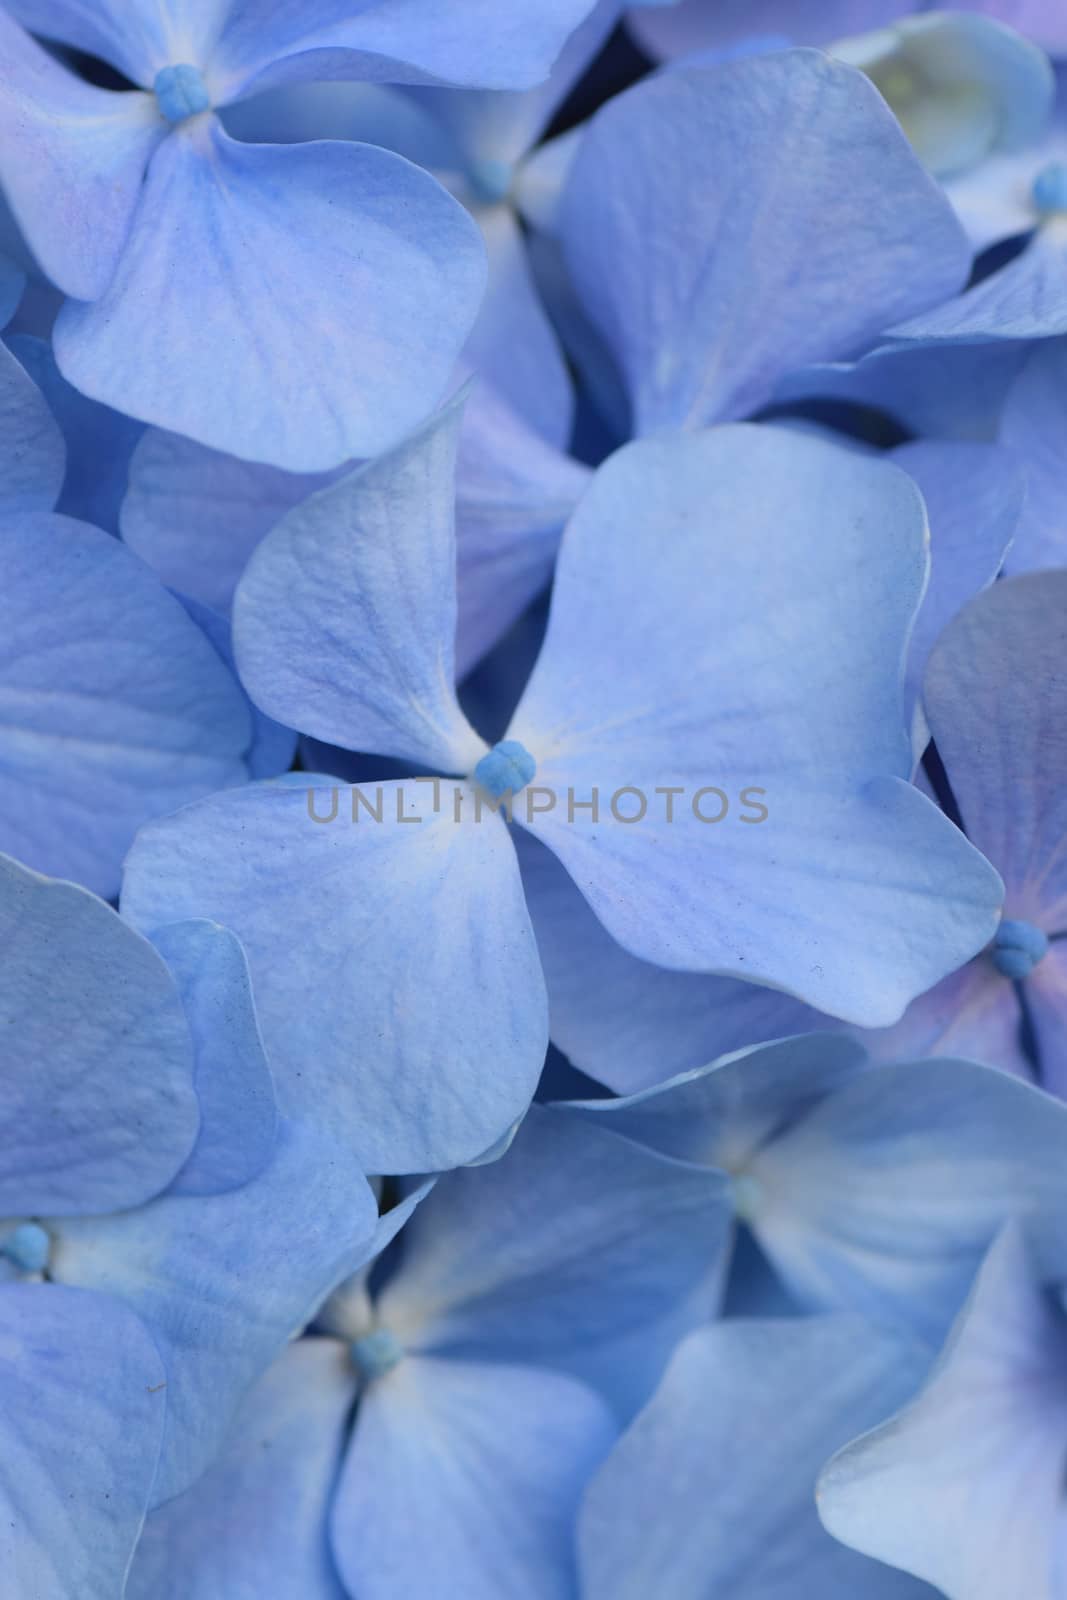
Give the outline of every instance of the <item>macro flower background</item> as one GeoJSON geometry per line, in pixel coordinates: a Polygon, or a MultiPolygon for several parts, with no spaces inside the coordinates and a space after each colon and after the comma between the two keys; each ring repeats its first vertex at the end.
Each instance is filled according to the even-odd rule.
{"type": "Polygon", "coordinates": [[[1067,21],[1059,0],[974,0],[955,9],[865,0],[0,0],[0,1600],[1067,1600],[1067,21]]]}

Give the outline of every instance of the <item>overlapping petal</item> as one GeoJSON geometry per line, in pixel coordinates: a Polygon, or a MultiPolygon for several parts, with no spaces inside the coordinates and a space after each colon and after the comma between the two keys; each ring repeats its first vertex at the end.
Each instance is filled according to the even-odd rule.
{"type": "Polygon", "coordinates": [[[955,293],[966,280],[969,252],[962,231],[932,179],[922,170],[877,92],[861,74],[812,52],[790,52],[652,79],[610,103],[594,120],[578,154],[562,204],[566,253],[588,314],[606,338],[629,385],[638,433],[747,415],[770,401],[780,379],[794,367],[861,354],[886,327],[955,293]],[[660,249],[645,249],[647,239],[663,241],[660,249]]]}
{"type": "Polygon", "coordinates": [[[476,1159],[510,1127],[532,1098],[548,1041],[544,987],[513,850],[502,818],[485,811],[475,820],[473,791],[445,783],[436,813],[433,783],[366,784],[359,790],[300,786],[253,786],[205,801],[141,832],[128,859],[122,906],[134,924],[150,932],[165,922],[204,915],[234,930],[246,949],[264,1037],[283,1111],[325,1119],[342,1134],[370,1173],[424,1172],[476,1159]],[[455,821],[454,794],[461,795],[461,818],[455,821]]]}
{"type": "Polygon", "coordinates": [[[475,315],[484,284],[484,251],[475,224],[429,175],[381,149],[332,141],[294,146],[240,145],[213,119],[199,118],[169,137],[152,162],[125,250],[107,289],[91,306],[67,302],[55,328],[56,357],[65,376],[87,395],[218,450],[299,472],[315,472],[388,448],[415,426],[441,392],[475,315]]]}
{"type": "Polygon", "coordinates": [[[0,846],[39,871],[75,879],[105,896],[116,893],[122,860],[141,823],[245,777],[243,757],[251,736],[248,710],[238,686],[201,632],[151,573],[115,540],[87,525],[57,516],[27,514],[0,520],[0,543],[5,579],[0,604],[0,726],[5,730],[0,765],[0,846]]]}
{"type": "Polygon", "coordinates": [[[537,784],[556,798],[519,815],[562,861],[608,930],[630,953],[661,965],[766,982],[828,1012],[871,1027],[896,1021],[910,1000],[984,946],[995,930],[1001,889],[991,869],[905,777],[911,770],[901,702],[902,654],[926,580],[925,519],[915,488],[885,465],[785,431],[737,427],[646,441],[622,450],[601,469],[564,535],[546,644],[510,731],[538,761],[537,784]],[[605,813],[620,789],[632,791],[619,806],[636,824],[572,809],[571,797],[587,806],[594,788],[605,813]],[[672,814],[665,792],[681,794],[672,814]]]}
{"type": "Polygon", "coordinates": [[[164,1190],[192,1150],[200,1125],[191,1040],[174,979],[153,947],[94,896],[72,884],[50,881],[0,856],[0,1021],[5,1042],[4,1070],[0,1082],[0,1122],[9,1132],[0,1155],[0,1215],[83,1214],[122,1208],[144,1201],[164,1190]]]}

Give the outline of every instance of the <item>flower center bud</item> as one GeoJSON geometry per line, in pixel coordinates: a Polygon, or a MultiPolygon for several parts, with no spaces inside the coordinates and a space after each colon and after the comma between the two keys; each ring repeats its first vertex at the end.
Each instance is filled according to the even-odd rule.
{"type": "Polygon", "coordinates": [[[385,1375],[401,1361],[405,1353],[403,1345],[388,1329],[378,1328],[352,1341],[349,1348],[353,1363],[365,1381],[370,1382],[385,1375]]]}
{"type": "Polygon", "coordinates": [[[28,1222],[18,1225],[0,1244],[0,1254],[22,1272],[34,1274],[43,1272],[48,1263],[51,1247],[51,1238],[45,1229],[38,1224],[28,1222]]]}
{"type": "Polygon", "coordinates": [[[504,740],[493,747],[477,764],[473,775],[476,782],[493,800],[499,800],[508,794],[517,794],[531,782],[537,771],[536,762],[522,744],[514,740],[504,740]]]}
{"type": "Polygon", "coordinates": [[[186,63],[164,67],[157,75],[153,86],[160,112],[169,123],[177,125],[211,108],[211,100],[203,75],[197,67],[186,63]]]}
{"type": "Polygon", "coordinates": [[[1036,925],[1025,921],[1003,920],[990,948],[991,959],[998,972],[1010,979],[1023,979],[1029,976],[1049,950],[1049,939],[1036,925]]]}
{"type": "Polygon", "coordinates": [[[1040,214],[1045,217],[1067,212],[1067,162],[1054,162],[1045,166],[1033,180],[1031,192],[1034,203],[1040,214]]]}

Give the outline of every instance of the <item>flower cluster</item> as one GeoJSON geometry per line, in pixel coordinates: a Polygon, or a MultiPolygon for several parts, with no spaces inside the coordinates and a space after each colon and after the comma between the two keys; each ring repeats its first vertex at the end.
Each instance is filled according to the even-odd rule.
{"type": "Polygon", "coordinates": [[[1067,1600],[1067,30],[1062,0],[975,0],[952,12],[887,0],[111,0],[0,0],[0,1282],[0,1598],[29,1600],[1067,1600]]]}

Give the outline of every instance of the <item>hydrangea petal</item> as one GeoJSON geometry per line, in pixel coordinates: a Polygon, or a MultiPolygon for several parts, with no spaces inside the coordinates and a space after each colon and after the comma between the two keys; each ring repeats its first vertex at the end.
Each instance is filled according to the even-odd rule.
{"type": "Polygon", "coordinates": [[[572,1527],[576,1501],[613,1440],[614,1429],[602,1400],[576,1381],[560,1374],[498,1363],[478,1363],[409,1356],[370,1387],[361,1400],[352,1444],[339,1483],[332,1522],[333,1548],[348,1590],[366,1600],[394,1600],[395,1595],[461,1593],[472,1600],[569,1600],[575,1591],[572,1527]]]}
{"type": "Polygon", "coordinates": [[[517,813],[565,864],[607,930],[633,954],[660,965],[766,982],[837,1016],[871,1027],[896,1022],[910,1000],[978,951],[995,931],[1002,890],[995,873],[925,797],[902,781],[912,767],[901,703],[902,654],[925,580],[925,516],[915,488],[892,467],[792,432],[737,426],[629,445],[601,468],[563,537],[546,644],[509,732],[538,761],[537,784],[557,796],[555,808],[517,813]],[[604,813],[620,787],[639,791],[648,808],[638,825],[569,811],[570,794],[585,804],[595,787],[604,813]],[[683,793],[669,822],[664,790],[683,793]],[[754,826],[752,793],[769,815],[754,826]]]}
{"type": "Polygon", "coordinates": [[[893,453],[893,461],[912,477],[923,493],[931,526],[931,580],[915,627],[908,659],[907,682],[909,705],[918,704],[927,659],[939,634],[973,596],[989,586],[998,575],[1020,524],[1028,494],[1028,482],[1021,466],[1005,448],[968,442],[923,440],[902,447],[893,453]]]}
{"type": "Polygon", "coordinates": [[[121,1593],[145,1515],[158,1458],[166,1404],[165,1377],[156,1349],[141,1323],[125,1306],[104,1296],[48,1285],[5,1285],[0,1290],[0,1410],[3,1418],[0,1457],[0,1564],[12,1593],[40,1600],[109,1600],[121,1593]]]}
{"type": "Polygon", "coordinates": [[[444,786],[436,815],[432,782],[364,784],[353,822],[354,790],[307,789],[308,779],[298,785],[254,786],[212,799],[143,830],[128,857],[123,912],[147,932],[168,921],[203,915],[232,929],[246,949],[264,1038],[282,1111],[329,1118],[371,1173],[427,1172],[478,1158],[523,1113],[534,1092],[548,1042],[544,987],[512,847],[502,819],[486,812],[475,822],[472,792],[461,786],[463,819],[454,823],[452,784],[444,786]],[[381,822],[367,811],[378,803],[381,822]]]}
{"type": "Polygon", "coordinates": [[[562,204],[567,255],[587,311],[610,345],[630,387],[638,433],[747,415],[770,400],[781,377],[795,366],[860,354],[885,327],[956,292],[966,280],[970,249],[942,193],[920,166],[879,94],[860,73],[812,52],[790,52],[651,79],[613,101],[594,118],[575,163],[562,204]],[[651,238],[669,241],[669,248],[651,251],[634,243],[651,238]]]}
{"type": "Polygon", "coordinates": [[[1019,255],[962,295],[890,328],[893,339],[927,342],[963,342],[990,339],[998,341],[1040,339],[1067,335],[1067,221],[1056,217],[1042,227],[1019,255]]]}
{"type": "Polygon", "coordinates": [[[22,30],[5,9],[0,12],[0,175],[9,205],[47,276],[65,293],[88,300],[103,293],[114,273],[133,218],[146,165],[165,134],[165,126],[150,95],[118,94],[93,87],[62,66],[22,30]]]}
{"type": "Polygon", "coordinates": [[[265,465],[246,462],[158,428],[145,429],[130,461],[128,488],[121,507],[120,524],[123,539],[171,588],[219,612],[228,613],[237,583],[253,551],[284,514],[330,482],[333,475],[292,473],[265,465]]]}
{"type": "Polygon", "coordinates": [[[812,1497],[819,1469],[842,1440],[881,1420],[910,1393],[922,1374],[922,1355],[855,1317],[818,1317],[799,1320],[731,1321],[693,1333],[680,1345],[654,1398],[617,1445],[588,1488],[578,1530],[583,1595],[589,1600],[643,1600],[651,1594],[670,1595],[671,1600],[704,1600],[713,1593],[742,1600],[794,1600],[799,1588],[824,1600],[921,1600],[930,1590],[841,1548],[820,1529],[812,1497]]]}
{"type": "Polygon", "coordinates": [[[1010,1595],[1035,1600],[1053,1600],[1062,1591],[1054,1573],[1055,1552],[1065,1535],[1062,1487],[1064,1442],[1067,1437],[1067,1323],[1039,1288],[1019,1228],[1009,1227],[996,1240],[983,1264],[971,1296],[926,1387],[913,1402],[881,1426],[844,1448],[821,1476],[819,1510],[826,1528],[845,1543],[927,1580],[950,1600],[1003,1600],[1010,1595]]]}
{"type": "Polygon", "coordinates": [[[467,772],[475,765],[485,749],[461,713],[454,693],[456,612],[455,465],[462,413],[454,403],[407,443],[337,481],[289,513],[257,549],[238,588],[234,605],[234,643],[241,679],[258,705],[272,716],[327,743],[425,762],[431,771],[467,772]]]}
{"type": "Polygon", "coordinates": [[[635,958],[609,935],[558,860],[527,833],[519,831],[516,837],[525,891],[547,985],[551,1039],[576,1067],[622,1095],[634,1094],[737,1048],[801,1031],[820,1015],[787,996],[759,985],[666,969],[635,958]]]}
{"type": "Polygon", "coordinates": [[[55,356],[66,378],[89,396],[222,451],[299,472],[320,471],[387,448],[414,427],[443,388],[477,310],[485,278],[484,250],[475,224],[429,175],[385,151],[342,141],[276,147],[231,141],[216,119],[196,119],[168,138],[152,163],[126,250],[107,291],[92,306],[67,302],[55,326],[55,356]]]}
{"type": "Polygon", "coordinates": [[[167,925],[155,932],[152,942],[163,956],[178,986],[196,1052],[196,1088],[202,1122],[196,1149],[171,1186],[171,1194],[215,1194],[235,1188],[257,1176],[268,1164],[274,1149],[277,1122],[272,1077],[259,1032],[246,961],[238,940],[226,929],[204,920],[167,925]]]}
{"type": "Polygon", "coordinates": [[[939,1342],[956,1316],[984,1253],[1006,1219],[1018,1215],[1031,1227],[1045,1270],[1063,1269],[1062,1216],[1067,1194],[1067,1106],[993,1068],[947,1059],[880,1067],[847,1083],[757,1152],[745,1167],[752,1203],[747,1212],[760,1243],[795,1294],[812,1307],[851,1309],[939,1342]]]}
{"type": "Polygon", "coordinates": [[[1067,571],[1028,574],[999,584],[978,597],[950,624],[931,656],[924,688],[926,713],[970,838],[996,862],[1008,886],[1008,915],[1038,920],[1050,932],[1067,928],[1067,792],[1062,778],[1067,767],[1067,698],[1065,694],[1064,617],[1067,606],[1067,571]]]}
{"type": "Polygon", "coordinates": [[[152,946],[93,895],[73,885],[43,878],[0,856],[0,1020],[5,1041],[5,1068],[0,1084],[0,1124],[13,1132],[0,1151],[0,1216],[104,1211],[140,1203],[163,1190],[192,1150],[200,1126],[190,1039],[175,983],[152,946]]]}
{"type": "Polygon", "coordinates": [[[1007,560],[1007,570],[1013,574],[1067,565],[1067,531],[1063,511],[1067,479],[1062,447],[1063,431],[1067,423],[1067,340],[1050,340],[1036,346],[1006,397],[1001,420],[1000,439],[1024,464],[1027,476],[1027,496],[1018,533],[1007,560]]]}
{"type": "Polygon", "coordinates": [[[340,76],[414,83],[445,83],[469,88],[523,89],[545,78],[569,35],[593,8],[594,0],[515,0],[505,8],[492,0],[451,0],[446,14],[436,0],[378,0],[354,8],[350,0],[304,0],[298,9],[274,0],[234,0],[213,64],[215,72],[229,84],[223,92],[231,98],[274,84],[340,76]]]}
{"type": "Polygon", "coordinates": [[[268,1594],[275,1600],[346,1600],[328,1548],[328,1511],[346,1437],[357,1380],[345,1348],[331,1339],[303,1339],[290,1346],[257,1384],[241,1408],[219,1458],[190,1490],[150,1514],[138,1547],[127,1591],[127,1600],[219,1600],[220,1596],[268,1594]]]}
{"type": "Polygon", "coordinates": [[[467,402],[457,465],[456,504],[458,571],[457,677],[461,679],[498,643],[551,578],[562,529],[590,480],[590,471],[541,437],[487,385],[475,382],[467,402]]]}
{"type": "Polygon", "coordinates": [[[57,1282],[112,1291],[138,1312],[154,1338],[167,1370],[167,1412],[162,1460],[152,1504],[159,1505],[186,1489],[215,1458],[246,1394],[337,1285],[373,1254],[377,1211],[372,1192],[346,1148],[323,1129],[283,1123],[274,1161],[257,1179],[236,1191],[216,1196],[164,1196],[143,1208],[107,1218],[71,1221],[55,1227],[51,1271],[57,1282]]]}
{"type": "Polygon", "coordinates": [[[1024,339],[980,340],[973,343],[925,343],[883,345],[856,363],[815,365],[788,376],[779,387],[777,399],[785,404],[816,399],[836,399],[881,410],[915,435],[991,441],[996,435],[1004,399],[1034,347],[1024,339]]]}
{"type": "Polygon", "coordinates": [[[0,344],[0,514],[53,510],[62,487],[67,463],[66,448],[63,436],[41,391],[17,358],[5,345],[0,344]]]}
{"type": "Polygon", "coordinates": [[[244,779],[243,753],[251,737],[248,710],[238,686],[200,631],[151,573],[115,540],[87,525],[56,516],[29,514],[0,521],[0,536],[5,582],[0,602],[0,721],[5,733],[0,767],[0,846],[40,871],[76,879],[106,897],[117,892],[121,862],[138,827],[150,817],[171,811],[202,794],[244,779]]]}

